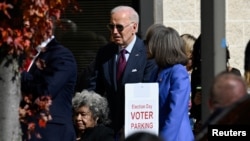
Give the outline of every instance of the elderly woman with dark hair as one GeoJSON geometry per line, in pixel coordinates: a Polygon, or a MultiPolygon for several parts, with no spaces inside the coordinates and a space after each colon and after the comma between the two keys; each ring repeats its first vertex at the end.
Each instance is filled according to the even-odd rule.
{"type": "Polygon", "coordinates": [[[106,125],[110,123],[108,116],[109,111],[107,99],[103,97],[93,91],[90,91],[84,90],[80,93],[76,93],[72,101],[74,110],[74,114],[75,124],[77,132],[77,140],[80,141],[102,141],[100,140],[109,141],[114,141],[114,133],[112,129],[106,126],[106,125]]]}

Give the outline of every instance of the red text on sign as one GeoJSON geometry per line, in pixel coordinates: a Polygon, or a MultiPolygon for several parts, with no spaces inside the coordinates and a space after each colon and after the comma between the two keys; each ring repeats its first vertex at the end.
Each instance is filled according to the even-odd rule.
{"type": "Polygon", "coordinates": [[[141,111],[139,112],[131,112],[131,114],[132,120],[137,119],[153,119],[153,111],[141,111]]]}

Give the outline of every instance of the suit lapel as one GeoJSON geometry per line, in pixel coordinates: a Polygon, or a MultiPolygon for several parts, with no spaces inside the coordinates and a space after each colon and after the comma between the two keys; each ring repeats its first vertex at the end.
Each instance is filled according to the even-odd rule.
{"type": "Polygon", "coordinates": [[[126,68],[125,68],[123,76],[123,80],[121,81],[125,82],[126,78],[128,78],[128,74],[132,72],[133,71],[137,71],[136,68],[136,64],[137,66],[138,62],[142,56],[143,50],[140,48],[143,47],[142,41],[140,44],[140,39],[137,38],[132,50],[127,62],[126,68]]]}

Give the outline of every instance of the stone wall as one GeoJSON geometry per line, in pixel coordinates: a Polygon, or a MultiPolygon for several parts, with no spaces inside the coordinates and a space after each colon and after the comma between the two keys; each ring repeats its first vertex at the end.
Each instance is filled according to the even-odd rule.
{"type": "MultiPolygon", "coordinates": [[[[226,14],[226,37],[230,52],[231,57],[229,61],[231,66],[238,68],[243,75],[244,71],[244,55],[245,47],[247,43],[250,38],[250,0],[225,0],[226,11],[225,16],[226,14]]],[[[199,36],[200,32],[200,0],[163,0],[163,22],[166,26],[170,26],[176,29],[180,34],[189,33],[197,37],[199,36]]]]}

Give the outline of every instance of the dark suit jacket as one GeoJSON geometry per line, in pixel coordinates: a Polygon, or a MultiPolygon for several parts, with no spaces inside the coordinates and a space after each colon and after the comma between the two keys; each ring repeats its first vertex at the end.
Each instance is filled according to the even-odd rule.
{"type": "MultiPolygon", "coordinates": [[[[45,61],[46,66],[47,67],[43,70],[38,69],[36,65],[33,64],[29,72],[23,72],[21,80],[22,80],[21,87],[23,93],[31,93],[35,98],[42,95],[50,95],[52,98],[52,104],[50,107],[50,113],[52,117],[52,121],[49,121],[49,125],[54,124],[62,125],[67,126],[67,130],[72,129],[72,134],[74,131],[72,121],[72,97],[74,93],[74,89],[77,77],[77,70],[76,63],[74,57],[71,52],[60,44],[54,39],[46,46],[46,52],[41,52],[37,58],[39,58],[45,61]]],[[[60,136],[58,137],[63,137],[62,135],[68,136],[67,133],[62,132],[52,135],[52,137],[47,137],[50,138],[55,137],[60,136]]],[[[58,141],[55,138],[54,141],[58,141]]],[[[69,136],[73,135],[68,135],[69,136]]]]}
{"type": "Polygon", "coordinates": [[[135,44],[132,49],[128,59],[121,83],[117,83],[116,76],[116,69],[117,67],[116,58],[119,48],[117,44],[111,43],[108,44],[102,48],[101,47],[97,53],[95,70],[96,72],[96,79],[93,79],[94,83],[91,84],[95,86],[96,92],[102,95],[106,96],[109,103],[111,119],[112,120],[113,128],[116,131],[120,129],[124,126],[124,89],[125,83],[149,82],[151,73],[156,66],[154,60],[147,60],[147,56],[146,49],[142,40],[137,37],[135,44]]]}

